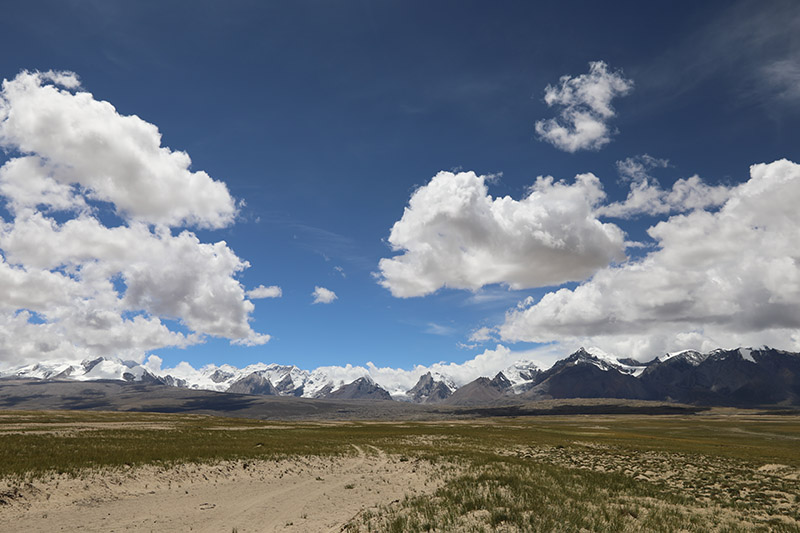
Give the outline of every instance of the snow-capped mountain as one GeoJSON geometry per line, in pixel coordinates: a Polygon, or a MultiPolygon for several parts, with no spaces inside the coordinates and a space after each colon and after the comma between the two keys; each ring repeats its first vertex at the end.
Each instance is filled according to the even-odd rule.
{"type": "Polygon", "coordinates": [[[704,354],[694,350],[684,350],[682,351],[669,353],[657,358],[658,362],[663,363],[669,361],[683,361],[693,366],[696,366],[703,362],[711,353],[704,354]]]}
{"type": "Polygon", "coordinates": [[[621,363],[616,359],[599,351],[595,354],[581,348],[568,357],[557,362],[549,369],[539,374],[527,391],[521,395],[526,399],[568,398],[577,397],[588,398],[608,398],[649,399],[648,391],[636,376],[638,367],[621,363]]]}
{"type": "Polygon", "coordinates": [[[511,383],[511,387],[514,393],[518,394],[527,390],[532,387],[537,377],[541,374],[542,370],[534,362],[527,360],[520,360],[503,370],[502,373],[507,380],[511,383]]]}
{"type": "Polygon", "coordinates": [[[361,399],[384,400],[392,400],[390,394],[383,388],[372,380],[368,375],[357,379],[352,382],[327,393],[325,397],[343,399],[361,399]]]}
{"type": "Polygon", "coordinates": [[[591,353],[582,347],[566,358],[558,361],[547,371],[551,372],[562,367],[582,365],[592,365],[603,371],[616,370],[621,370],[623,366],[617,359],[598,351],[591,353]]]}
{"type": "Polygon", "coordinates": [[[800,354],[763,347],[759,348],[739,348],[731,350],[718,349],[708,353],[684,352],[648,367],[640,378],[656,398],[693,403],[745,405],[750,404],[800,404],[800,354]]]}
{"type": "Polygon", "coordinates": [[[582,356],[577,358],[580,362],[593,364],[602,370],[606,371],[613,368],[623,373],[632,375],[637,377],[643,372],[647,365],[636,360],[628,358],[626,359],[620,359],[598,348],[594,347],[587,350],[581,348],[576,354],[582,352],[582,356]]]}
{"type": "Polygon", "coordinates": [[[495,375],[494,379],[480,377],[458,388],[448,375],[432,371],[419,375],[415,384],[408,375],[391,383],[383,383],[375,379],[365,367],[323,367],[310,371],[289,365],[259,363],[240,368],[229,365],[209,365],[196,369],[185,363],[163,370],[151,361],[143,364],[111,358],[100,358],[78,362],[42,362],[1,371],[0,378],[22,378],[46,380],[112,380],[163,384],[183,388],[235,393],[310,398],[367,399],[391,399],[421,403],[445,401],[456,405],[513,399],[574,398],[623,398],[661,400],[695,403],[742,405],[747,404],[800,404],[800,354],[765,348],[720,349],[705,353],[689,350],[665,354],[645,364],[634,360],[619,360],[596,349],[580,349],[544,371],[531,361],[520,360],[495,375]]]}
{"type": "Polygon", "coordinates": [[[198,369],[182,363],[167,372],[155,371],[154,373],[167,381],[172,380],[176,386],[193,389],[211,390],[221,392],[227,391],[232,384],[252,374],[259,376],[269,381],[282,395],[305,396],[305,386],[310,378],[310,373],[295,366],[258,363],[239,368],[229,365],[207,365],[198,369]]]}
{"type": "Polygon", "coordinates": [[[81,381],[104,380],[102,379],[129,381],[156,381],[157,377],[140,365],[134,362],[103,358],[91,359],[79,363],[69,362],[43,362],[21,367],[8,371],[0,373],[0,377],[11,377],[41,379],[65,379],[81,381]]]}
{"type": "Polygon", "coordinates": [[[437,373],[428,372],[420,377],[415,386],[398,399],[409,401],[416,403],[437,403],[450,397],[456,388],[452,382],[448,383],[437,373]]]}

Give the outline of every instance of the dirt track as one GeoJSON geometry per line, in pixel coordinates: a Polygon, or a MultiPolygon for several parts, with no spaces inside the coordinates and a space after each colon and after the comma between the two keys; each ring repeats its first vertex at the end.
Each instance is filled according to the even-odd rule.
{"type": "Polygon", "coordinates": [[[387,456],[378,450],[357,448],[358,456],[330,458],[302,458],[277,462],[227,462],[216,465],[184,465],[168,469],[148,467],[122,472],[88,474],[81,479],[58,478],[22,486],[17,492],[10,487],[0,488],[7,503],[0,506],[0,523],[12,526],[5,531],[36,532],[73,531],[117,532],[122,531],[196,531],[200,532],[339,531],[344,524],[364,509],[397,500],[408,494],[431,491],[436,487],[430,479],[432,467],[423,463],[387,456]]]}

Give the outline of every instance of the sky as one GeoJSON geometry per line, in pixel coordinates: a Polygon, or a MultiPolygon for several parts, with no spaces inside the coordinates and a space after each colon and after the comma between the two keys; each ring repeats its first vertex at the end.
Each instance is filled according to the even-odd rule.
{"type": "Polygon", "coordinates": [[[672,350],[765,345],[800,351],[800,23],[800,7],[794,2],[439,2],[61,1],[7,1],[0,9],[0,218],[0,366],[107,356],[139,361],[155,355],[163,366],[273,362],[306,368],[352,365],[391,369],[426,368],[438,362],[464,366],[486,373],[522,357],[549,364],[582,345],[643,361],[672,350]]]}

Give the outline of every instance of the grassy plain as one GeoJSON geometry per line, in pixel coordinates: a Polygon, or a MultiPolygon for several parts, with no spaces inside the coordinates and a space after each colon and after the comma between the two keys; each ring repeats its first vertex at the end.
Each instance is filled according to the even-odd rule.
{"type": "Polygon", "coordinates": [[[617,415],[550,416],[442,421],[350,421],[278,422],[179,414],[73,412],[0,412],[0,477],[20,483],[62,474],[80,476],[89,471],[132,468],[146,464],[169,465],[251,459],[274,460],[300,456],[328,457],[354,455],[357,449],[387,454],[399,461],[424,461],[437,465],[436,476],[445,481],[433,495],[413,496],[378,508],[365,509],[343,527],[349,531],[800,531],[800,416],[715,409],[702,414],[673,416],[617,415]]]}

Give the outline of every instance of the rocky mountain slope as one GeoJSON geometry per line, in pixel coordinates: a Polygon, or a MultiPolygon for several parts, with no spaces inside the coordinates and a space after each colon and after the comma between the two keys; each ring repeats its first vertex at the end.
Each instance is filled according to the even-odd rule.
{"type": "Polygon", "coordinates": [[[512,384],[510,380],[501,372],[490,379],[485,377],[481,377],[457,389],[444,403],[451,405],[477,405],[496,402],[498,400],[511,394],[512,384]]]}
{"type": "Polygon", "coordinates": [[[419,378],[415,386],[406,393],[406,400],[416,403],[438,403],[445,400],[451,396],[456,387],[452,382],[449,383],[442,379],[435,379],[430,371],[419,378]]]}

